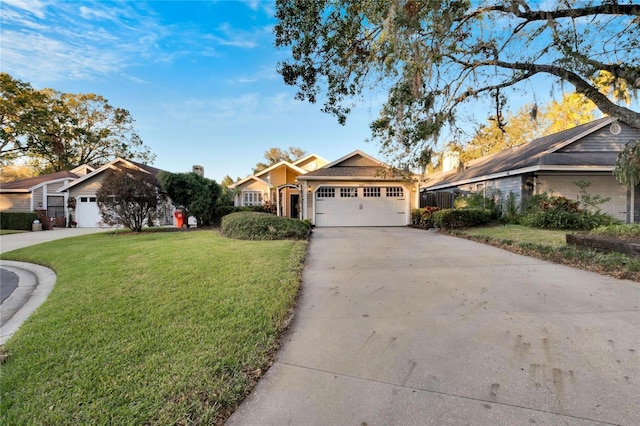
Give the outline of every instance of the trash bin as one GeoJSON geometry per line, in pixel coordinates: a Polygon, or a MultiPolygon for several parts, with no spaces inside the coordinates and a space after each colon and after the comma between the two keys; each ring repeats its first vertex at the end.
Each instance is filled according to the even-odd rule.
{"type": "Polygon", "coordinates": [[[176,220],[176,225],[178,228],[182,228],[184,224],[184,214],[182,211],[178,210],[177,209],[174,213],[174,216],[176,220]]]}
{"type": "Polygon", "coordinates": [[[42,231],[42,223],[37,219],[33,221],[32,226],[32,231],[42,231]]]}

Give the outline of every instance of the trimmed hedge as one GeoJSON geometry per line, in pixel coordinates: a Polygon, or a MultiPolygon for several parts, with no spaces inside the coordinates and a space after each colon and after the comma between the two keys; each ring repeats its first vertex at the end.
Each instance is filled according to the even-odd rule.
{"type": "Polygon", "coordinates": [[[279,217],[269,213],[247,212],[236,212],[222,217],[221,230],[222,235],[230,238],[246,240],[271,240],[294,239],[304,239],[308,238],[311,228],[308,222],[284,217],[279,217]]]}
{"type": "Polygon", "coordinates": [[[489,223],[494,219],[492,212],[486,209],[469,208],[465,209],[446,209],[432,212],[432,217],[433,223],[436,228],[450,229],[457,228],[471,227],[484,225],[489,223]]]}
{"type": "Polygon", "coordinates": [[[0,212],[0,229],[17,230],[32,230],[32,224],[38,217],[37,213],[27,212],[0,212]]]}

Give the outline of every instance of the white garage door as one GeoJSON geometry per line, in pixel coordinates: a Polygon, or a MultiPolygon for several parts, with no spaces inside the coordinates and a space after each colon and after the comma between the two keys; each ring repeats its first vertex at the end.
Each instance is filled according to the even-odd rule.
{"type": "Polygon", "coordinates": [[[338,187],[329,186],[318,188],[315,193],[315,226],[407,226],[409,204],[405,188],[400,186],[384,187],[371,186],[365,187],[338,187]]]}
{"type": "Polygon", "coordinates": [[[77,227],[100,227],[102,220],[96,201],[96,197],[78,197],[76,202],[75,219],[78,223],[77,227]]]}

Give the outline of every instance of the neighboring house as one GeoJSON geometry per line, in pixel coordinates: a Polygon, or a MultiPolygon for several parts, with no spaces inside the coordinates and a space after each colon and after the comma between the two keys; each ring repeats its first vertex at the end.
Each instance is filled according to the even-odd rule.
{"type": "Polygon", "coordinates": [[[83,165],[69,171],[63,171],[1,184],[0,189],[0,212],[37,212],[46,229],[55,226],[62,227],[66,226],[68,195],[59,191],[59,189],[95,170],[91,166],[83,165]]]}
{"type": "Polygon", "coordinates": [[[579,187],[573,183],[581,180],[591,183],[586,192],[611,198],[601,207],[603,211],[627,223],[640,222],[640,187],[629,188],[618,183],[613,174],[616,158],[630,140],[640,140],[640,129],[632,127],[621,121],[606,117],[565,131],[543,137],[504,151],[474,160],[464,165],[453,164],[453,170],[436,173],[423,180],[421,191],[423,195],[444,192],[483,192],[486,196],[499,198],[503,204],[511,192],[515,196],[517,206],[521,207],[523,202],[531,196],[545,192],[577,200],[580,194],[579,187]]]}
{"type": "Polygon", "coordinates": [[[295,218],[301,218],[300,203],[300,189],[297,181],[298,177],[326,165],[328,161],[317,155],[311,154],[293,162],[282,161],[230,185],[229,188],[236,191],[234,206],[260,206],[271,205],[279,216],[295,218]]]}
{"type": "MultiPolygon", "coordinates": [[[[66,199],[72,200],[71,207],[75,203],[75,208],[69,209],[66,213],[71,215],[76,222],[78,227],[109,227],[103,221],[97,203],[97,191],[99,190],[108,170],[127,168],[137,169],[155,176],[163,171],[154,167],[121,158],[117,158],[90,173],[78,178],[59,188],[59,191],[64,194],[66,199]]],[[[159,216],[156,225],[169,225],[173,223],[173,208],[168,199],[163,206],[159,209],[159,216]]]]}
{"type": "Polygon", "coordinates": [[[315,226],[408,226],[411,221],[411,208],[418,208],[418,180],[410,177],[395,175],[391,169],[380,161],[363,152],[357,150],[341,158],[314,171],[298,176],[302,192],[302,218],[310,220],[315,226]]]}

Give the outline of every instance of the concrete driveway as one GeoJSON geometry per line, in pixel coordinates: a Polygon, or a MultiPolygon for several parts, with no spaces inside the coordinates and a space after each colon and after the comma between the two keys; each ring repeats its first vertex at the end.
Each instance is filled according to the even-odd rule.
{"type": "Polygon", "coordinates": [[[296,316],[273,366],[226,424],[230,425],[541,425],[640,424],[640,283],[615,279],[514,254],[499,249],[429,231],[400,228],[323,228],[314,230],[296,316]]]}

